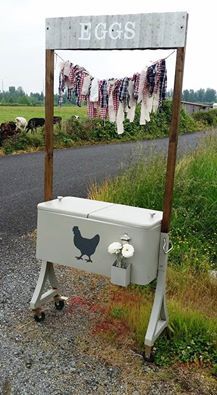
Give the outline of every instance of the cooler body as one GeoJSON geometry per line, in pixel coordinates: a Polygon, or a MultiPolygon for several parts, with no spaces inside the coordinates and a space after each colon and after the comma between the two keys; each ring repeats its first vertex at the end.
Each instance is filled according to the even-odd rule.
{"type": "Polygon", "coordinates": [[[110,277],[111,275],[111,267],[115,260],[115,254],[108,254],[108,246],[114,242],[120,242],[122,236],[126,234],[130,237],[129,243],[133,245],[135,251],[133,256],[127,259],[131,265],[131,278],[130,282],[136,284],[147,284],[157,277],[157,273],[162,212],[115,204],[71,197],[67,197],[38,204],[37,245],[37,258],[42,260],[73,267],[90,272],[104,275],[110,277]]]}

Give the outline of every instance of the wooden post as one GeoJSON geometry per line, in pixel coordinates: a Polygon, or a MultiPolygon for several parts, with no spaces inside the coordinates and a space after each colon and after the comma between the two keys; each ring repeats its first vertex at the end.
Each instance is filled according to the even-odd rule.
{"type": "Polygon", "coordinates": [[[181,102],[182,88],[184,69],[185,47],[177,49],[176,64],[175,74],[174,89],[173,97],[172,114],[169,137],[169,142],[167,164],[166,178],[164,198],[163,207],[163,216],[161,228],[161,232],[168,233],[169,231],[170,222],[172,206],[172,202],[174,181],[176,159],[176,155],[178,139],[178,132],[180,113],[181,102]]]}
{"type": "Polygon", "coordinates": [[[53,118],[54,96],[53,98],[54,92],[54,50],[46,49],[46,54],[45,89],[45,162],[44,185],[44,197],[45,201],[52,199],[53,187],[53,118]]]}

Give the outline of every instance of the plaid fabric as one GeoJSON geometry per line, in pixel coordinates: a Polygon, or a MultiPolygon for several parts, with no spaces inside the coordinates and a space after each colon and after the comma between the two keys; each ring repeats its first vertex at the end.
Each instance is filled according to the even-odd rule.
{"type": "Polygon", "coordinates": [[[109,121],[113,123],[116,121],[116,113],[114,109],[113,98],[113,93],[115,86],[115,81],[116,80],[112,79],[108,81],[108,113],[109,121]]]}
{"type": "Polygon", "coordinates": [[[82,100],[86,99],[85,98],[82,94],[82,87],[84,79],[84,78],[86,74],[84,71],[82,71],[80,77],[80,79],[78,87],[78,94],[77,103],[80,107],[82,100]]]}
{"type": "Polygon", "coordinates": [[[79,67],[78,65],[73,66],[71,63],[70,73],[69,71],[69,75],[68,79],[69,77],[69,82],[72,84],[74,84],[75,80],[75,75],[76,71],[80,68],[79,67]]]}
{"type": "Polygon", "coordinates": [[[98,116],[98,104],[93,102],[90,102],[88,99],[88,107],[87,105],[88,113],[88,117],[91,118],[97,118],[98,116]]]}
{"type": "Polygon", "coordinates": [[[163,104],[162,103],[162,100],[165,100],[166,95],[167,81],[167,77],[166,62],[164,58],[156,63],[156,73],[155,84],[154,88],[153,93],[159,97],[159,105],[163,104]]]}
{"type": "Polygon", "coordinates": [[[73,89],[69,89],[68,87],[67,94],[67,100],[71,101],[72,97],[72,93],[73,89]]]}
{"type": "Polygon", "coordinates": [[[148,95],[149,97],[153,95],[159,98],[158,101],[158,106],[162,106],[162,101],[165,100],[166,95],[167,81],[167,76],[166,63],[165,59],[162,59],[157,62],[153,65],[148,68],[145,82],[144,87],[144,103],[145,101],[146,103],[148,95]]]}
{"type": "Polygon", "coordinates": [[[100,118],[102,119],[106,119],[108,116],[108,108],[100,108],[100,118]]]}
{"type": "Polygon", "coordinates": [[[110,98],[110,96],[114,87],[114,84],[108,83],[108,98],[110,98]]]}
{"type": "Polygon", "coordinates": [[[147,78],[147,73],[146,75],[145,82],[144,82],[143,97],[144,103],[146,103],[147,99],[150,95],[149,94],[149,88],[147,78]]]}
{"type": "Polygon", "coordinates": [[[122,80],[119,91],[119,101],[124,104],[127,105],[129,104],[129,95],[128,91],[129,79],[130,78],[126,77],[122,80]]]}
{"type": "Polygon", "coordinates": [[[82,87],[85,75],[87,75],[87,71],[83,68],[79,68],[75,73],[74,91],[76,98],[77,98],[76,103],[78,106],[81,106],[81,102],[84,97],[83,97],[81,93],[82,91],[82,87]]]}
{"type": "Polygon", "coordinates": [[[65,88],[65,77],[62,70],[61,70],[59,75],[59,79],[58,96],[58,105],[60,105],[61,106],[63,102],[63,96],[65,88]]]}
{"type": "Polygon", "coordinates": [[[77,99],[76,98],[76,103],[79,107],[80,105],[79,95],[80,93],[80,88],[79,90],[81,83],[81,71],[79,68],[75,73],[75,83],[74,92],[77,99]]]}
{"type": "Polygon", "coordinates": [[[161,106],[163,99],[164,101],[166,97],[167,81],[167,74],[166,63],[165,59],[164,59],[160,61],[160,65],[159,67],[160,71],[159,84],[159,105],[161,106]]]}
{"type": "Polygon", "coordinates": [[[67,99],[70,100],[72,99],[72,94],[74,93],[76,97],[76,103],[79,107],[80,106],[82,100],[86,100],[86,95],[85,97],[81,94],[84,77],[89,74],[88,73],[82,66],[82,68],[77,65],[73,66],[72,62],[71,64],[70,62],[68,73],[67,71],[67,75],[68,76],[64,75],[64,66],[61,72],[59,78],[59,95],[58,102],[61,104],[63,101],[63,93],[66,87],[67,89],[67,99]]]}
{"type": "Polygon", "coordinates": [[[108,106],[108,84],[106,80],[103,80],[99,82],[99,93],[100,107],[103,108],[107,108],[108,106]]]}
{"type": "Polygon", "coordinates": [[[139,85],[140,78],[140,74],[139,73],[135,73],[137,74],[134,74],[132,79],[134,83],[134,91],[133,95],[136,100],[138,99],[139,85]]]}
{"type": "Polygon", "coordinates": [[[108,114],[108,84],[106,80],[102,80],[100,81],[99,82],[99,99],[100,113],[100,117],[105,120],[108,114]]]}
{"type": "Polygon", "coordinates": [[[157,69],[157,65],[156,63],[148,67],[146,77],[148,92],[150,96],[153,94],[155,87],[156,81],[157,69]]]}
{"type": "Polygon", "coordinates": [[[117,115],[117,113],[119,105],[119,91],[120,85],[122,80],[116,80],[115,82],[115,86],[112,94],[113,102],[114,111],[115,111],[117,115]]]}

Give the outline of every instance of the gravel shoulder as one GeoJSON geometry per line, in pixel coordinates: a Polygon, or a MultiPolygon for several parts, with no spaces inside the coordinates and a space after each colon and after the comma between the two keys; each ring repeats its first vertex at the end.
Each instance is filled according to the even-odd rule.
{"type": "Polygon", "coordinates": [[[32,317],[32,313],[29,309],[29,302],[32,296],[40,268],[40,264],[35,257],[35,240],[28,235],[16,238],[12,238],[8,243],[0,242],[1,265],[0,286],[0,393],[6,395],[72,395],[94,394],[141,395],[145,394],[154,395],[177,395],[181,394],[212,395],[217,394],[217,382],[205,370],[180,366],[164,369],[151,364],[144,363],[143,358],[133,350],[131,343],[116,343],[99,334],[94,335],[92,329],[94,324],[99,317],[100,311],[89,308],[102,302],[102,298],[106,298],[112,287],[107,279],[101,276],[92,275],[70,268],[58,266],[56,270],[60,285],[60,289],[69,299],[63,311],[56,311],[52,302],[46,306],[46,320],[42,323],[36,323],[32,317]],[[81,303],[87,296],[89,304],[81,303]]]}

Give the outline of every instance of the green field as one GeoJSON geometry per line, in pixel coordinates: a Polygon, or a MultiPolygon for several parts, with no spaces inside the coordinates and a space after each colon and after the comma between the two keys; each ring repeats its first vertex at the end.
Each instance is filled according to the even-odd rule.
{"type": "MultiPolygon", "coordinates": [[[[36,106],[35,107],[31,106],[0,106],[0,123],[10,121],[15,121],[15,118],[19,116],[25,117],[27,121],[32,118],[35,117],[44,117],[45,115],[44,107],[36,106]]],[[[86,107],[81,107],[75,106],[71,105],[73,106],[54,107],[54,115],[58,116],[62,116],[63,120],[67,119],[74,115],[78,115],[83,118],[86,117],[86,107]]]]}

